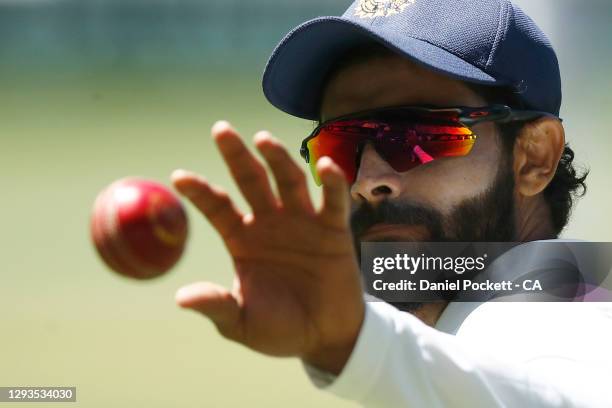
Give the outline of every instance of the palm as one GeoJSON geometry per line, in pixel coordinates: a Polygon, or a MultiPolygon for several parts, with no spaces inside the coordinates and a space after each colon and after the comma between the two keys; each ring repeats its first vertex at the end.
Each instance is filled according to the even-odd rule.
{"type": "Polygon", "coordinates": [[[231,292],[211,283],[200,283],[178,301],[184,306],[195,308],[211,318],[223,335],[258,351],[273,355],[304,355],[322,343],[332,345],[358,329],[361,321],[359,310],[363,303],[357,264],[348,226],[348,205],[346,183],[339,169],[331,163],[321,171],[324,193],[324,206],[319,212],[313,208],[307,191],[304,173],[291,159],[282,146],[268,136],[258,138],[257,146],[269,164],[277,183],[280,197],[273,195],[264,167],[245,147],[235,132],[226,127],[216,133],[217,143],[241,191],[253,209],[253,213],[245,216],[239,212],[225,193],[195,175],[182,173],[175,180],[175,184],[204,214],[221,235],[233,259],[236,273],[234,288],[231,292]]]}

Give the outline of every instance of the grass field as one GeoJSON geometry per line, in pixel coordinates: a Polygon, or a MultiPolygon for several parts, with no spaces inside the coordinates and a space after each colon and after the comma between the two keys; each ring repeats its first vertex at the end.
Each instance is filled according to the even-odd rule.
{"type": "Polygon", "coordinates": [[[264,103],[257,78],[227,77],[206,81],[168,81],[159,77],[145,78],[127,74],[94,78],[58,77],[53,81],[31,78],[7,85],[2,99],[1,150],[2,205],[0,247],[3,262],[0,296],[0,321],[2,325],[0,385],[75,385],[80,407],[158,407],[343,406],[340,402],[311,388],[297,361],[265,358],[221,339],[211,324],[194,313],[179,310],[174,303],[174,291],[184,283],[204,279],[230,284],[232,277],[231,263],[213,229],[190,207],[191,238],[182,262],[167,276],[149,283],[134,283],[106,271],[93,249],[88,236],[90,209],[97,192],[109,182],[128,175],[139,175],[167,182],[172,168],[183,167],[204,173],[237,194],[210,139],[208,130],[214,121],[225,117],[247,136],[264,127],[281,136],[297,152],[300,137],[312,127],[309,123],[290,119],[264,103]]]}

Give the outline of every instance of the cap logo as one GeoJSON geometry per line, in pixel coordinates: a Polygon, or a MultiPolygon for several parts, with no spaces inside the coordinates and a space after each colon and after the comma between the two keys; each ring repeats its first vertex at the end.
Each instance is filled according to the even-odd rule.
{"type": "Polygon", "coordinates": [[[401,13],[407,6],[414,4],[416,0],[359,0],[359,1],[355,9],[355,15],[364,18],[387,17],[392,15],[401,13]]]}

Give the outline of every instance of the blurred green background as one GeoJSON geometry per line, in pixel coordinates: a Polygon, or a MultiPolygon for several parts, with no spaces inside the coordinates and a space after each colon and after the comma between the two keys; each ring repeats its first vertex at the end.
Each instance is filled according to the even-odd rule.
{"type": "MultiPolygon", "coordinates": [[[[300,139],[312,129],[312,123],[287,116],[268,105],[261,92],[260,77],[271,50],[288,30],[311,16],[341,13],[349,3],[342,1],[257,0],[252,2],[201,0],[0,0],[0,229],[1,280],[0,293],[0,386],[76,385],[79,407],[146,407],[342,406],[349,405],[313,389],[297,361],[266,358],[220,339],[212,325],[195,314],[181,311],[174,304],[174,291],[185,283],[207,279],[229,285],[233,276],[230,261],[212,228],[190,208],[191,236],[185,256],[173,273],[152,282],[137,283],[115,276],[101,264],[90,242],[88,229],[91,204],[99,190],[114,180],[131,174],[168,182],[169,172],[178,167],[196,170],[225,187],[240,200],[209,137],[209,128],[217,119],[228,119],[248,138],[258,130],[267,128],[279,137],[297,154],[300,139]]],[[[579,204],[564,237],[610,241],[611,172],[608,115],[612,108],[609,74],[612,64],[610,49],[612,4],[605,0],[525,0],[517,2],[549,33],[561,60],[565,99],[562,115],[578,161],[591,168],[589,193],[579,204]]]]}

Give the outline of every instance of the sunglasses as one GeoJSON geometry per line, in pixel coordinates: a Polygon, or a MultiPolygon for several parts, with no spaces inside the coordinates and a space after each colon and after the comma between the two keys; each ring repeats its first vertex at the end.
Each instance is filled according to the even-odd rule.
{"type": "Polygon", "coordinates": [[[479,108],[458,107],[450,108],[402,107],[385,108],[353,114],[327,121],[318,126],[302,143],[300,154],[309,165],[317,185],[322,185],[316,171],[316,164],[321,157],[328,156],[342,168],[350,185],[355,181],[362,151],[366,143],[371,143],[379,155],[397,172],[405,172],[418,166],[440,158],[465,156],[469,154],[478,138],[470,127],[483,122],[495,122],[502,123],[533,120],[543,116],[554,116],[549,113],[525,110],[515,110],[503,104],[479,108]]]}

